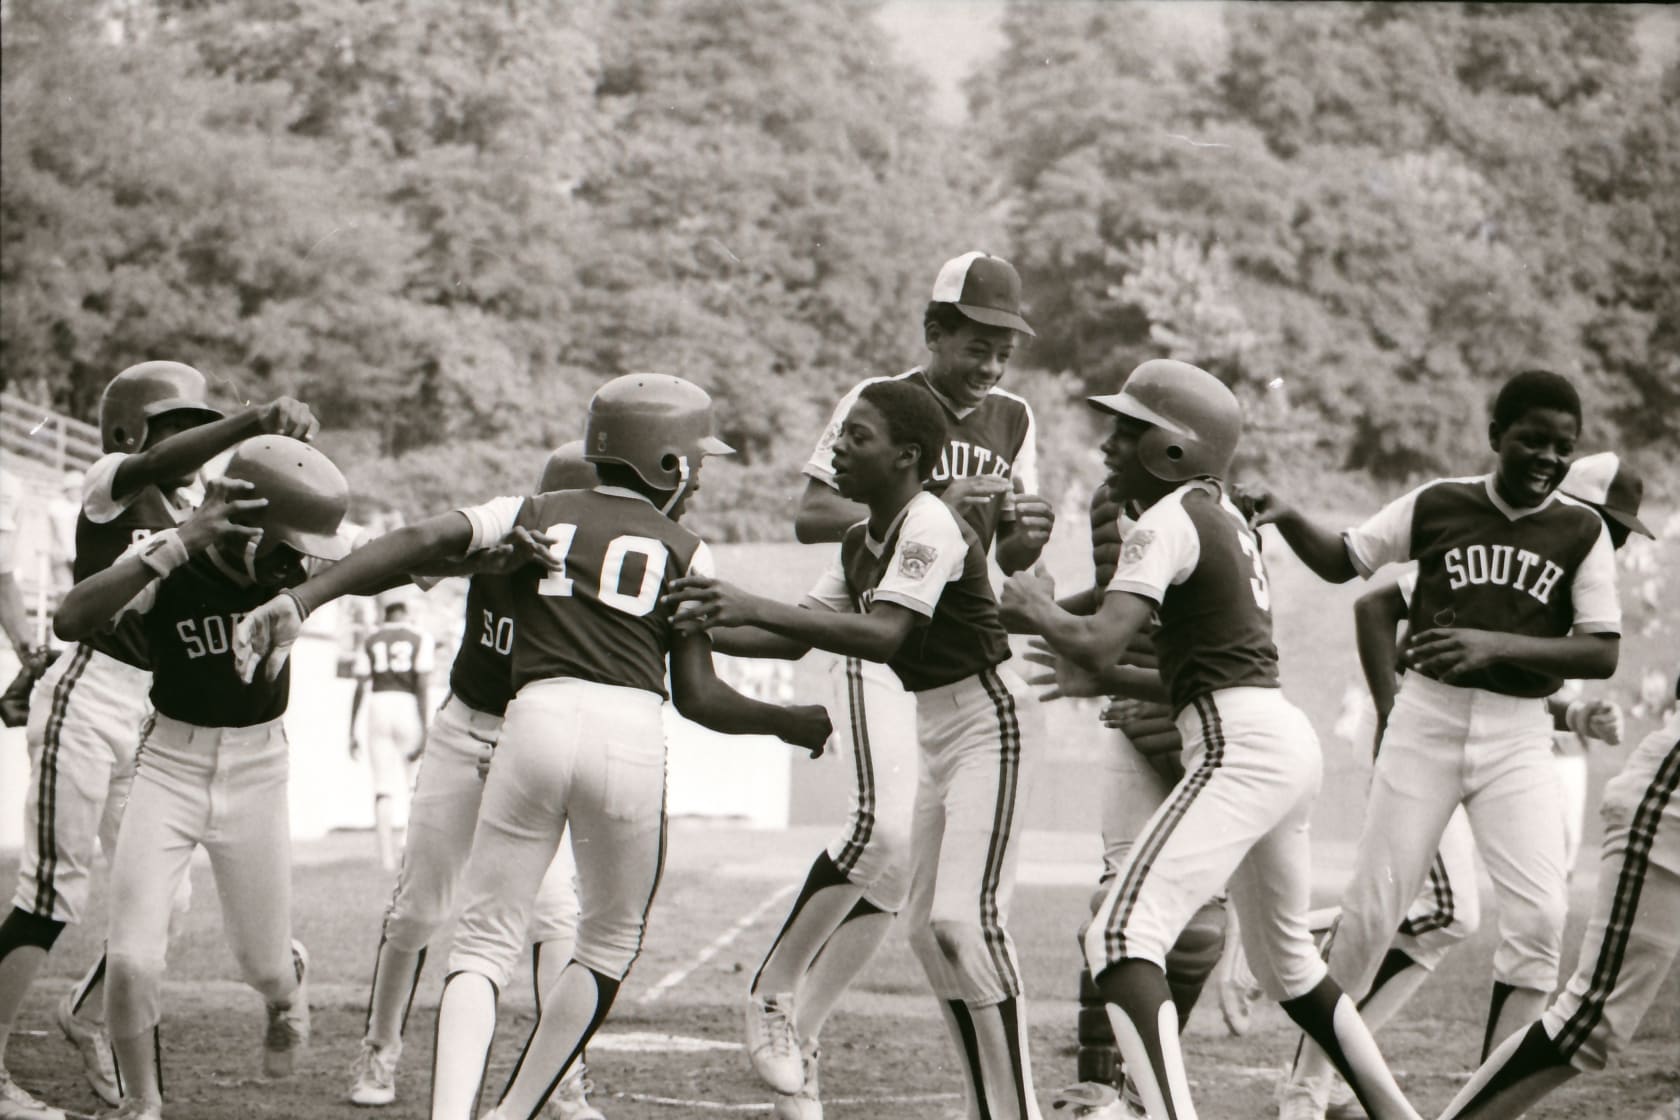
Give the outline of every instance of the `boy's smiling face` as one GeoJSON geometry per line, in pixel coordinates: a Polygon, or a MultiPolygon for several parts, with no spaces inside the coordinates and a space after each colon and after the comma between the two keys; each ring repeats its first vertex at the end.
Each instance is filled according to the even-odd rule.
{"type": "Polygon", "coordinates": [[[1501,498],[1514,508],[1528,508],[1540,504],[1561,482],[1573,454],[1580,427],[1578,419],[1569,412],[1555,409],[1535,408],[1524,413],[1506,427],[1490,426],[1490,442],[1498,457],[1496,488],[1501,498]]]}

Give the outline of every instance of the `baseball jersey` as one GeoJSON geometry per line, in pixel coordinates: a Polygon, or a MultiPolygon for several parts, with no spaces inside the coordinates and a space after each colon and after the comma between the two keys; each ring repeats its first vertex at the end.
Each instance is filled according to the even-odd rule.
{"type": "MultiPolygon", "coordinates": [[[[198,485],[168,494],[151,484],[120,500],[111,495],[116,473],[126,454],[114,451],[95,462],[86,473],[81,508],[76,519],[72,577],[77,583],[111,566],[133,545],[157,532],[177,527],[202,500],[202,487],[198,485]]],[[[149,668],[138,616],[131,614],[118,617],[111,627],[83,639],[83,644],[140,669],[149,668]]]]}
{"type": "Polygon", "coordinates": [[[1007,633],[1001,624],[989,579],[985,549],[974,529],[934,495],[923,491],[906,504],[880,541],[870,536],[866,521],[849,528],[831,566],[807,595],[810,602],[829,610],[867,612],[875,602],[889,602],[908,609],[925,621],[914,629],[887,664],[911,693],[957,682],[1006,661],[1010,655],[1007,633]]]}
{"type": "MultiPolygon", "coordinates": [[[[1348,553],[1359,572],[1367,577],[1386,564],[1417,560],[1417,582],[1407,621],[1412,634],[1447,626],[1505,632],[1537,637],[1560,637],[1575,633],[1619,634],[1621,620],[1612,543],[1597,511],[1556,492],[1535,508],[1514,509],[1497,496],[1493,476],[1432,481],[1393,501],[1361,525],[1343,533],[1348,553]]],[[[1544,698],[1562,686],[1562,678],[1519,666],[1500,664],[1462,676],[1455,684],[1515,696],[1544,698]]]]}
{"type": "Polygon", "coordinates": [[[376,629],[364,640],[354,663],[354,676],[368,678],[372,692],[396,691],[418,693],[423,687],[421,679],[434,669],[433,647],[430,637],[414,626],[398,623],[387,623],[376,629]]]}
{"type": "MultiPolygon", "coordinates": [[[[926,390],[944,409],[947,421],[947,442],[927,484],[927,490],[938,495],[956,478],[993,475],[1020,480],[1025,492],[1036,492],[1038,486],[1035,424],[1031,408],[1023,398],[993,386],[979,405],[960,409],[933,388],[921,366],[890,378],[871,378],[857,384],[841,399],[802,472],[834,489],[833,450],[846,418],[864,387],[878,380],[903,380],[926,390]]],[[[987,502],[968,507],[963,514],[987,548],[995,538],[1001,503],[987,502]]]]}
{"type": "Polygon", "coordinates": [[[666,658],[673,640],[672,610],[661,602],[671,580],[686,574],[712,575],[711,553],[699,538],[662,514],[642,494],[623,488],[603,486],[590,490],[559,491],[525,498],[505,497],[461,511],[473,525],[472,549],[498,545],[519,525],[555,539],[551,552],[565,567],[552,573],[534,564],[510,576],[513,589],[512,684],[515,693],[530,681],[563,677],[647,690],[665,697],[666,658]]]}
{"type": "Polygon", "coordinates": [[[512,583],[507,575],[477,574],[469,580],[465,609],[465,627],[461,644],[451,667],[450,691],[474,710],[501,716],[514,693],[512,682],[512,652],[514,629],[512,583]]]}
{"type": "Polygon", "coordinates": [[[1175,711],[1181,711],[1198,697],[1219,690],[1238,687],[1278,688],[1277,652],[1273,641],[1268,582],[1257,536],[1217,484],[1193,480],[1144,511],[1122,545],[1120,560],[1106,590],[1133,593],[1156,603],[1159,626],[1153,638],[1161,675],[1175,711]]]}

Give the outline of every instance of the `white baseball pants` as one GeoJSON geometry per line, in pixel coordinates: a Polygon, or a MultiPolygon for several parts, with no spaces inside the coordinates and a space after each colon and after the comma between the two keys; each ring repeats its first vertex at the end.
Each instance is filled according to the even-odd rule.
{"type": "Polygon", "coordinates": [[[836,698],[829,708],[835,717],[835,742],[851,778],[847,823],[827,848],[830,858],[851,883],[863,889],[863,898],[884,911],[895,912],[904,907],[910,886],[912,816],[915,810],[919,765],[916,699],[884,664],[834,657],[829,671],[836,698]]]}

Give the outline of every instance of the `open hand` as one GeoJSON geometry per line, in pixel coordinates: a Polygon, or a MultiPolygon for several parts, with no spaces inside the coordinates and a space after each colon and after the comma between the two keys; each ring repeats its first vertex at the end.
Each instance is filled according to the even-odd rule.
{"type": "Polygon", "coordinates": [[[1049,540],[1052,533],[1055,519],[1054,509],[1047,500],[1036,494],[1019,493],[1013,497],[1017,537],[1028,544],[1041,549],[1049,540]]]}
{"type": "Polygon", "coordinates": [[[1000,615],[1006,627],[1016,631],[1033,631],[1033,621],[1041,611],[1055,606],[1054,583],[1042,565],[1035,565],[1032,570],[1015,573],[1005,581],[999,599],[1000,615]]]}
{"type": "Polygon", "coordinates": [[[268,506],[267,498],[240,497],[255,490],[254,484],[247,480],[222,477],[211,481],[207,487],[205,501],[180,528],[181,541],[190,553],[202,552],[213,544],[220,546],[228,554],[238,556],[261,540],[261,527],[244,523],[254,512],[268,506]]]}
{"type": "Polygon", "coordinates": [[[263,433],[285,436],[305,441],[311,441],[318,430],[319,424],[309,407],[296,399],[288,397],[280,397],[259,408],[258,423],[263,433]]]}
{"type": "Polygon", "coordinates": [[[1009,479],[994,475],[984,475],[960,478],[952,481],[939,495],[942,501],[960,516],[971,507],[993,501],[1010,492],[1012,484],[1009,479]]]}
{"type": "Polygon", "coordinates": [[[1041,636],[1030,639],[1028,649],[1024,656],[1027,661],[1046,668],[1025,677],[1026,683],[1036,686],[1048,686],[1037,698],[1042,701],[1064,698],[1084,698],[1100,696],[1106,694],[1099,675],[1058,654],[1041,636]]]}
{"type": "Polygon", "coordinates": [[[747,625],[756,621],[749,610],[750,596],[734,586],[714,577],[690,574],[673,579],[662,602],[674,610],[673,623],[679,633],[686,635],[704,632],[714,628],[747,625]]]}
{"type": "Polygon", "coordinates": [[[1402,663],[1407,667],[1449,684],[1500,661],[1504,636],[1500,633],[1468,628],[1437,628],[1423,631],[1409,640],[1402,655],[1402,663]]]}
{"type": "Polygon", "coordinates": [[[236,668],[242,680],[248,683],[252,681],[259,666],[263,669],[266,679],[272,681],[277,679],[303,626],[303,619],[295,599],[290,594],[280,594],[260,605],[238,622],[234,630],[232,650],[236,668]]]}

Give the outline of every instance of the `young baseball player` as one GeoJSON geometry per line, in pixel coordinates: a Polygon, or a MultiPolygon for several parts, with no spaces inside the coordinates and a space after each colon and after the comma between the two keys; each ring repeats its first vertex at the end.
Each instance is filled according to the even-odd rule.
{"type": "MultiPolygon", "coordinates": [[[[512,653],[514,629],[513,583],[507,573],[481,572],[470,577],[465,605],[465,631],[449,676],[449,695],[428,727],[411,807],[400,875],[382,924],[362,1045],[351,1071],[350,1103],[368,1107],[386,1106],[396,1100],[396,1071],[409,1012],[432,937],[451,914],[479,812],[485,775],[513,689],[512,653]]],[[[578,915],[571,838],[562,842],[534,902],[530,930],[536,1003],[539,1007],[573,953],[578,915]]],[[[536,492],[591,488],[598,483],[594,467],[583,458],[583,441],[573,441],[550,454],[536,492]]],[[[588,1100],[584,1065],[581,1058],[556,1089],[548,1105],[557,1120],[604,1120],[588,1100]]]]}
{"type": "Polygon", "coordinates": [[[1595,900],[1574,974],[1540,1019],[1506,1038],[1447,1107],[1440,1120],[1511,1120],[1581,1072],[1601,1070],[1631,1041],[1680,949],[1680,730],[1680,708],[1634,750],[1620,774],[1606,786],[1600,805],[1604,834],[1595,900]]]}
{"type": "Polygon", "coordinates": [[[1166,955],[1194,912],[1227,882],[1258,980],[1292,1018],[1325,1046],[1375,1120],[1414,1117],[1350,1001],[1328,976],[1307,928],[1310,887],[1309,819],[1323,764],[1312,726],[1279,692],[1267,576],[1254,532],[1226,494],[1223,481],[1241,434],[1236,398],[1215,377],[1185,363],[1155,359],[1133,370],[1117,393],[1090,401],[1115,419],[1104,449],[1115,494],[1145,507],[1123,550],[1100,609],[1084,618],[1057,606],[1048,579],[1020,572],[1005,585],[1004,601],[1030,620],[1055,651],[1090,669],[1108,669],[1152,615],[1160,621],[1154,640],[1160,671],[1184,741],[1186,773],[1137,839],[1083,940],[1085,956],[1108,1006],[1127,1070],[1152,1117],[1167,1120],[1194,1117],[1164,965],[1166,955]]]}
{"type": "MultiPolygon", "coordinates": [[[[852,779],[848,820],[834,841],[814,861],[802,890],[750,983],[746,1006],[747,1043],[755,1070],[773,1089],[802,1081],[798,1037],[815,1038],[837,1001],[885,937],[909,890],[911,821],[916,794],[918,752],[914,703],[894,674],[878,662],[849,657],[831,662],[835,699],[831,710],[843,714],[839,741],[852,779]]],[[[998,387],[1019,340],[1034,333],[1021,313],[1021,281],[1010,262],[976,251],[949,260],[940,268],[922,319],[928,362],[895,377],[867,379],[844,394],[803,470],[807,478],[794,529],[804,543],[837,542],[870,511],[840,491],[834,472],[834,448],[846,418],[864,387],[884,379],[899,382],[923,392],[943,412],[947,435],[924,485],[964,517],[1007,572],[1032,564],[1049,538],[1054,512],[1037,494],[1036,439],[1032,410],[1025,400],[998,387]]],[[[794,1102],[780,1102],[783,1115],[796,1115],[794,1102]]]]}
{"type": "MultiPolygon", "coordinates": [[[[799,607],[763,599],[697,573],[676,581],[671,601],[691,604],[699,625],[756,628],[736,641],[761,656],[800,657],[812,647],[887,664],[914,697],[922,765],[913,818],[909,940],[929,979],[965,1071],[964,1090],[970,1118],[1037,1118],[1019,969],[1006,923],[1017,863],[1016,812],[1038,753],[1036,712],[1023,710],[1026,688],[1004,665],[1011,653],[991,589],[984,548],[973,528],[922,486],[947,438],[940,408],[925,392],[901,380],[883,379],[862,387],[833,445],[834,474],[842,495],[865,503],[870,516],[847,531],[833,564],[799,607]]],[[[817,1036],[803,1033],[800,1076],[777,1085],[779,1116],[819,1118],[817,1036]]],[[[841,879],[821,884],[842,915],[866,897],[864,888],[841,879]]]]}
{"type": "MultiPolygon", "coordinates": [[[[30,1097],[3,1072],[7,1038],[46,955],[65,926],[78,920],[85,906],[96,840],[109,859],[133,770],[138,734],[149,710],[150,670],[136,620],[128,618],[73,645],[41,676],[30,699],[27,738],[32,772],[24,808],[24,844],[11,911],[0,925],[0,1120],[54,1120],[60,1112],[30,1097]]],[[[317,426],[307,407],[286,397],[227,416],[209,404],[204,374],[181,363],[152,360],[124,369],[104,389],[99,411],[103,456],[89,469],[75,531],[74,576],[79,583],[106,568],[136,542],[179,525],[203,496],[197,475],[204,463],[247,437],[269,432],[309,439],[317,426]]],[[[88,1083],[106,1103],[117,1104],[118,1092],[103,1024],[105,960],[102,955],[56,1008],[59,1026],[80,1051],[88,1083]]],[[[184,909],[187,895],[184,881],[178,905],[184,909]]]]}
{"type": "Polygon", "coordinates": [[[355,727],[366,696],[368,702],[366,745],[374,792],[375,829],[381,865],[386,871],[396,870],[398,855],[395,836],[395,817],[410,788],[412,766],[418,758],[425,738],[428,677],[433,669],[434,655],[430,636],[410,621],[407,603],[398,600],[382,605],[383,623],[364,639],[352,669],[358,683],[352,696],[350,754],[355,760],[363,747],[355,727]]]}
{"type": "Polygon", "coordinates": [[[305,558],[335,561],[349,550],[338,532],[349,496],[338,468],[306,442],[267,435],[239,444],[213,497],[178,529],[156,533],[112,566],[76,585],[55,616],[55,632],[64,640],[81,640],[112,618],[134,616],[153,675],[150,696],[154,711],[141,734],[141,759],[123,816],[112,861],[107,989],[108,1019],[124,1093],[117,1120],[159,1120],[161,1113],[160,997],[173,895],[199,845],[209,853],[228,936],[247,983],[266,1000],[263,1069],[270,1077],[287,1076],[308,1034],[307,955],[291,937],[288,789],[289,746],[281,722],[290,693],[287,673],[245,684],[230,653],[233,628],[245,612],[305,576],[305,558]]]}
{"type": "MultiPolygon", "coordinates": [[[[1613,674],[1618,655],[1620,618],[1611,538],[1594,509],[1556,493],[1580,430],[1581,404],[1570,382],[1548,371],[1524,371],[1507,380],[1496,397],[1488,437],[1499,463],[1490,476],[1432,481],[1396,500],[1362,525],[1343,534],[1321,527],[1268,493],[1254,495],[1260,520],[1275,522],[1289,544],[1320,577],[1339,582],[1411,559],[1419,565],[1402,680],[1376,762],[1355,868],[1329,952],[1330,973],[1357,999],[1367,994],[1403,916],[1426,878],[1451,812],[1461,803],[1496,890],[1501,941],[1494,962],[1489,1041],[1498,1041],[1538,1015],[1555,981],[1567,900],[1560,790],[1551,757],[1551,719],[1541,701],[1569,678],[1596,679],[1613,674]]],[[[1306,1044],[1284,1089],[1284,1116],[1322,1117],[1331,1073],[1323,1054],[1306,1044]]]]}
{"type": "Polygon", "coordinates": [[[495,1022],[497,996],[524,943],[533,898],[568,825],[574,838],[581,911],[575,953],[545,997],[541,1014],[501,1101],[488,1115],[498,1120],[532,1120],[607,1014],[640,946],[663,861],[665,768],[661,707],[668,664],[675,708],[686,717],[724,733],[769,734],[819,753],[832,728],[821,706],[782,707],[745,698],[716,679],[706,638],[677,634],[663,592],[682,573],[710,571],[709,549],[676,522],[699,483],[703,456],[730,451],[712,435],[711,398],[691,382],[662,374],[633,374],[614,379],[594,394],[586,427],[586,453],[602,479],[597,489],[505,498],[431,519],[374,541],[345,564],[264,607],[240,628],[250,670],[265,654],[277,661],[308,611],[362,583],[524,535],[542,545],[545,572],[526,570],[515,576],[512,655],[514,690],[490,771],[465,875],[464,903],[439,1012],[432,1106],[434,1120],[467,1120],[479,1092],[495,1022]]]}

